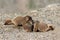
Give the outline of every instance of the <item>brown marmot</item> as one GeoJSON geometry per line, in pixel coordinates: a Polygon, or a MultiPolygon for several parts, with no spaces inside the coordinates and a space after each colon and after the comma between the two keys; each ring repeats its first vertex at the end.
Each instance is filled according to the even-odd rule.
{"type": "Polygon", "coordinates": [[[51,26],[53,25],[49,25],[47,24],[42,22],[36,21],[34,24],[34,26],[33,31],[38,32],[36,31],[44,32],[55,29],[51,26]]]}
{"type": "Polygon", "coordinates": [[[28,16],[23,17],[19,16],[15,18],[11,20],[12,19],[7,19],[4,24],[5,25],[10,25],[15,24],[13,25],[20,26],[26,24],[28,22],[30,22],[32,25],[33,23],[32,17],[28,16]]]}

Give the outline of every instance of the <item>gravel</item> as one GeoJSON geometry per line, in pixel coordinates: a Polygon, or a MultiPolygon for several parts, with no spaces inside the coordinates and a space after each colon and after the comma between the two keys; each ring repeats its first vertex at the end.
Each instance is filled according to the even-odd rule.
{"type": "Polygon", "coordinates": [[[19,13],[21,12],[15,13],[9,13],[8,11],[4,12],[6,11],[1,11],[0,14],[0,20],[1,18],[0,23],[0,40],[60,40],[60,30],[59,32],[60,28],[60,5],[58,4],[53,4],[49,5],[43,8],[41,8],[37,10],[32,10],[25,13],[19,13]],[[5,25],[7,26],[3,25],[5,20],[5,19],[10,18],[12,19],[13,18],[17,16],[26,16],[24,15],[28,15],[32,16],[33,20],[39,20],[40,22],[44,22],[48,24],[53,24],[54,30],[53,31],[43,32],[25,32],[23,28],[18,29],[18,28],[13,25],[5,25]]]}

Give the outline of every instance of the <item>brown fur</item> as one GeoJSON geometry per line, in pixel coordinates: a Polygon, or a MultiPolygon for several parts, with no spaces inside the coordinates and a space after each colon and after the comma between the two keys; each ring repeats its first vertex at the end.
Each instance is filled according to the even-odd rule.
{"type": "Polygon", "coordinates": [[[7,19],[4,24],[5,25],[12,25],[13,24],[11,19],[7,19]]]}
{"type": "Polygon", "coordinates": [[[27,24],[23,25],[24,30],[28,32],[32,32],[33,28],[32,24],[28,23],[25,23],[27,24]]]}
{"type": "Polygon", "coordinates": [[[6,25],[10,24],[8,25],[11,25],[11,23],[17,26],[23,25],[29,22],[32,24],[33,24],[33,22],[32,17],[28,16],[23,17],[19,16],[15,18],[11,20],[12,19],[6,20],[4,24],[6,25]]]}
{"type": "Polygon", "coordinates": [[[15,23],[13,24],[17,26],[22,25],[23,22],[25,22],[24,19],[24,17],[19,16],[12,20],[12,22],[15,23]]]}
{"type": "Polygon", "coordinates": [[[31,32],[33,29],[33,23],[34,23],[32,19],[33,18],[29,16],[25,16],[24,18],[26,21],[26,22],[23,26],[24,30],[28,31],[26,32],[31,32]]]}
{"type": "Polygon", "coordinates": [[[33,23],[32,17],[28,16],[24,16],[26,17],[16,17],[13,21],[14,24],[17,25],[23,25],[29,22],[30,24],[34,24],[33,23]]]}
{"type": "Polygon", "coordinates": [[[45,32],[53,29],[53,27],[51,26],[46,25],[48,24],[41,22],[40,24],[37,20],[34,24],[33,32],[34,30],[36,33],[37,30],[43,32],[45,32]]]}

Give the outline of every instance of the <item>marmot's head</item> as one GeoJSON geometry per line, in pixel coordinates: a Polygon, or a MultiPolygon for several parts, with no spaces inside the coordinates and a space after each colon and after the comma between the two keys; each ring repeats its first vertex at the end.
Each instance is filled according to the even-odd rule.
{"type": "Polygon", "coordinates": [[[11,19],[7,19],[4,24],[5,25],[12,25],[13,24],[11,19]]]}
{"type": "Polygon", "coordinates": [[[28,16],[26,16],[23,18],[27,21],[32,20],[32,17],[27,15],[28,16]]]}

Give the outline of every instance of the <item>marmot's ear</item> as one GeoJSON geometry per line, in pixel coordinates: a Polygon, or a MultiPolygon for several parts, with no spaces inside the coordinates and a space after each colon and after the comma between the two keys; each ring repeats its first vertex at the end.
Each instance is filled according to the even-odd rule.
{"type": "Polygon", "coordinates": [[[5,25],[9,25],[10,22],[11,24],[11,19],[7,19],[4,24],[5,25]]]}

